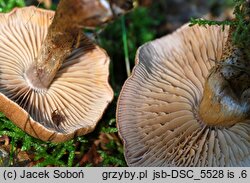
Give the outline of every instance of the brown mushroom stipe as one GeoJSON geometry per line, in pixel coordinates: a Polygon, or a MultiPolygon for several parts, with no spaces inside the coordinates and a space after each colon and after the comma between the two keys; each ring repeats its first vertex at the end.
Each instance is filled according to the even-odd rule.
{"type": "MultiPolygon", "coordinates": [[[[250,121],[243,119],[237,123],[226,127],[208,125],[200,118],[199,111],[200,103],[203,96],[205,81],[216,61],[220,60],[222,56],[222,52],[228,35],[228,28],[223,32],[220,27],[213,26],[205,28],[197,26],[189,27],[185,25],[172,34],[151,42],[144,45],[138,50],[136,59],[137,63],[130,78],[126,82],[122,90],[118,101],[117,116],[117,123],[120,135],[124,142],[125,148],[125,157],[129,166],[250,166],[250,121]]],[[[212,108],[206,108],[208,112],[212,108]]]]}
{"type": "Polygon", "coordinates": [[[5,14],[0,14],[0,79],[0,111],[2,112],[19,127],[31,135],[45,141],[62,142],[79,135],[83,135],[92,131],[103,114],[104,110],[113,98],[113,92],[108,83],[109,69],[109,58],[104,50],[95,45],[85,37],[81,42],[78,48],[73,48],[73,51],[64,62],[56,74],[52,82],[48,88],[38,88],[33,86],[26,77],[25,73],[29,68],[35,62],[47,33],[49,25],[50,25],[55,12],[38,9],[34,7],[25,7],[27,8],[14,9],[11,13],[5,14]]]}
{"type": "Polygon", "coordinates": [[[224,48],[222,57],[217,63],[211,70],[209,75],[205,83],[203,97],[200,104],[199,111],[200,116],[207,125],[214,126],[224,126],[224,127],[233,125],[249,117],[250,107],[250,100],[249,102],[250,94],[250,77],[249,52],[248,48],[239,48],[233,43],[232,38],[233,33],[235,30],[231,27],[229,32],[231,33],[228,37],[226,44],[224,48]]]}
{"type": "MultiPolygon", "coordinates": [[[[61,66],[66,57],[71,53],[73,48],[78,46],[78,41],[81,36],[83,27],[95,27],[101,25],[105,23],[113,18],[113,12],[116,16],[116,10],[113,10],[109,7],[111,6],[107,0],[60,0],[52,23],[49,27],[49,29],[46,37],[43,41],[41,48],[37,57],[33,63],[26,72],[25,76],[34,87],[39,88],[48,88],[53,80],[58,70],[61,66]]],[[[122,2],[128,2],[129,4],[133,2],[127,0],[123,0],[122,2]]],[[[121,10],[123,9],[119,9],[121,13],[125,13],[121,10]]]]}

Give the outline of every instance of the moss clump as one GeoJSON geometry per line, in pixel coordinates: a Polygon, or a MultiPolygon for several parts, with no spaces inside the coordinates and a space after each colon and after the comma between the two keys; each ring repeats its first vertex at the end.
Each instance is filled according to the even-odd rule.
{"type": "Polygon", "coordinates": [[[14,8],[15,7],[21,7],[25,6],[25,1],[23,0],[0,0],[0,12],[8,12],[14,8]]]}
{"type": "Polygon", "coordinates": [[[191,19],[191,23],[190,26],[196,25],[197,24],[201,26],[205,26],[218,25],[223,27],[223,30],[225,26],[230,26],[234,29],[232,36],[233,44],[239,48],[243,48],[246,49],[250,48],[250,1],[246,0],[234,0],[234,11],[235,19],[233,20],[217,21],[211,20],[195,19],[191,19]]]}

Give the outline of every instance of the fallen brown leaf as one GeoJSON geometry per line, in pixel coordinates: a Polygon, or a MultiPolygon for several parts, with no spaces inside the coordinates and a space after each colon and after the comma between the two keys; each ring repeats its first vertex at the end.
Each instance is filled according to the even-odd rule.
{"type": "Polygon", "coordinates": [[[93,144],[87,153],[85,153],[79,163],[80,166],[83,166],[89,163],[90,163],[94,166],[96,166],[103,161],[102,160],[102,159],[100,155],[97,151],[97,147],[93,142],[93,144]]]}

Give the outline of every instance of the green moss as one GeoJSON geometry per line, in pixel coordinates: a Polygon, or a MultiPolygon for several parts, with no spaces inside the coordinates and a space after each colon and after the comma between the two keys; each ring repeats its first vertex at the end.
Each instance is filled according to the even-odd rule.
{"type": "Polygon", "coordinates": [[[230,21],[226,20],[227,21],[215,21],[199,19],[191,19],[190,27],[197,24],[201,26],[207,26],[216,25],[223,26],[223,28],[228,25],[233,26],[234,30],[232,37],[233,42],[237,47],[242,48],[249,49],[250,45],[250,3],[249,3],[245,0],[234,0],[234,11],[235,19],[230,21]]]}
{"type": "Polygon", "coordinates": [[[0,0],[0,12],[7,12],[11,11],[14,7],[21,7],[25,6],[25,1],[23,0],[0,0]]]}
{"type": "Polygon", "coordinates": [[[23,151],[29,152],[30,156],[35,155],[34,161],[40,160],[40,163],[35,164],[35,166],[73,166],[73,162],[75,153],[75,143],[77,142],[83,145],[87,142],[84,137],[80,137],[63,143],[56,143],[44,142],[40,140],[34,138],[30,136],[16,126],[1,113],[0,114],[0,136],[7,136],[11,138],[10,147],[11,148],[10,153],[10,157],[9,166],[19,166],[19,164],[16,164],[18,150],[23,151]]]}
{"type": "Polygon", "coordinates": [[[192,26],[197,25],[206,27],[207,26],[211,26],[216,25],[223,26],[223,28],[224,30],[224,27],[230,25],[228,26],[235,25],[235,23],[236,22],[227,20],[223,21],[217,21],[211,20],[199,19],[201,18],[197,19],[191,18],[189,26],[192,26]]]}
{"type": "Polygon", "coordinates": [[[236,19],[235,27],[235,31],[233,35],[233,40],[236,45],[241,48],[245,48],[249,49],[250,43],[250,3],[247,3],[246,0],[238,0],[236,3],[235,9],[234,12],[236,19]]]}

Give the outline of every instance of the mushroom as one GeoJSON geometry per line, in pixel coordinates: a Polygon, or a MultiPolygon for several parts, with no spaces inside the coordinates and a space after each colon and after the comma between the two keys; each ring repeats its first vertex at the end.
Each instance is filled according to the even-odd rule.
{"type": "MultiPolygon", "coordinates": [[[[119,133],[124,142],[125,150],[125,158],[129,166],[250,166],[250,121],[246,118],[238,118],[236,122],[228,122],[225,126],[221,119],[228,120],[234,118],[237,113],[233,113],[234,109],[234,103],[228,104],[225,108],[220,108],[221,103],[216,101],[219,97],[212,96],[208,86],[213,80],[212,84],[216,85],[218,75],[214,75],[210,76],[211,69],[215,69],[214,65],[221,59],[229,32],[229,28],[226,26],[224,31],[218,26],[205,27],[184,25],[175,32],[162,38],[150,42],[140,47],[137,52],[136,61],[136,65],[130,78],[125,82],[118,100],[117,113],[117,122],[119,133]],[[213,123],[213,119],[220,124],[213,123]],[[220,117],[216,120],[214,116],[220,117]],[[216,104],[208,103],[212,101],[216,104]],[[205,80],[210,77],[208,82],[205,80]],[[221,115],[224,111],[225,116],[221,115]],[[210,118],[209,119],[209,115],[214,115],[210,118]]],[[[224,97],[225,101],[230,102],[229,97],[224,97]]]]}
{"type": "Polygon", "coordinates": [[[43,3],[44,5],[47,9],[51,8],[52,2],[52,0],[38,0],[39,3],[43,3]]]}
{"type": "Polygon", "coordinates": [[[54,18],[54,12],[31,7],[16,9],[9,13],[0,15],[0,111],[2,112],[19,127],[32,136],[45,141],[62,142],[74,137],[86,134],[93,131],[98,121],[102,116],[107,106],[111,101],[113,97],[113,92],[108,83],[109,71],[109,58],[104,50],[99,47],[86,38],[82,33],[81,28],[85,26],[94,26],[99,25],[109,20],[111,14],[111,10],[107,10],[99,1],[79,0],[61,0],[54,18]]]}

